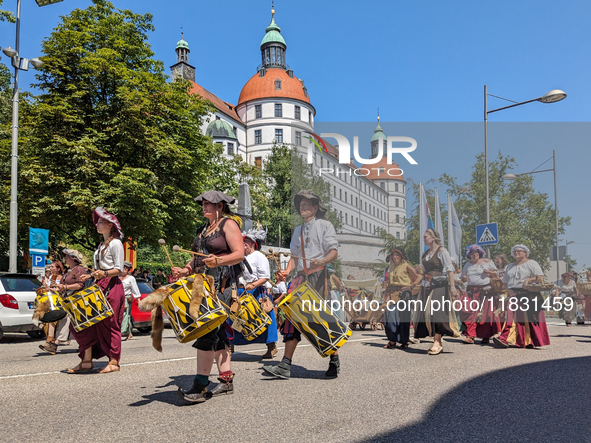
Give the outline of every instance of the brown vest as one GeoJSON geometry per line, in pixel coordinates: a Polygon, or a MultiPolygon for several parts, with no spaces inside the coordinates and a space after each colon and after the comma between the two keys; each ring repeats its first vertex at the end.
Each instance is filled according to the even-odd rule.
{"type": "Polygon", "coordinates": [[[428,251],[424,251],[422,258],[422,263],[425,270],[425,274],[432,276],[437,276],[441,275],[443,268],[442,264],[438,258],[438,253],[440,246],[438,246],[430,260],[427,261],[425,258],[428,251]]]}

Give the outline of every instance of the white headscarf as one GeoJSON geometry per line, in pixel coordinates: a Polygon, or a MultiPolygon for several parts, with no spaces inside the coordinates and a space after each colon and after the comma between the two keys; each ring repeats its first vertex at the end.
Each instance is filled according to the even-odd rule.
{"type": "Polygon", "coordinates": [[[529,257],[530,251],[528,247],[522,244],[520,244],[513,246],[511,250],[511,254],[515,259],[515,254],[514,256],[515,250],[522,250],[526,253],[526,257],[529,257]]]}
{"type": "Polygon", "coordinates": [[[248,231],[241,233],[243,234],[243,238],[248,238],[257,244],[257,249],[259,249],[266,238],[266,231],[261,230],[249,229],[248,231]]]}

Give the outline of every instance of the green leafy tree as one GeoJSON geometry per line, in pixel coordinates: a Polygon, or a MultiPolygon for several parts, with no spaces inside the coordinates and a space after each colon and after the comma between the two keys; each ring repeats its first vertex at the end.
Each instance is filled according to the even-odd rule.
{"type": "Polygon", "coordinates": [[[221,162],[221,148],[215,146],[199,131],[203,119],[211,109],[210,105],[190,93],[190,83],[185,81],[167,82],[162,63],[153,59],[154,54],[148,43],[148,33],[154,30],[151,14],[140,15],[128,10],[115,9],[109,1],[94,0],[90,8],[73,10],[43,42],[44,66],[35,86],[42,92],[33,102],[24,104],[21,124],[24,134],[19,202],[21,226],[48,227],[56,239],[68,238],[87,248],[93,248],[98,238],[91,220],[92,210],[100,204],[118,215],[126,236],[153,244],[162,236],[170,243],[191,244],[199,211],[193,198],[211,186],[213,180],[210,166],[221,162]]]}
{"type": "MultiPolygon", "coordinates": [[[[13,13],[9,11],[4,10],[0,10],[0,21],[4,22],[5,21],[12,23],[16,21],[13,13]]],[[[3,0],[0,0],[0,6],[2,6],[3,0]]]]}
{"type": "MultiPolygon", "coordinates": [[[[490,218],[492,222],[497,222],[499,229],[499,244],[491,247],[491,254],[503,253],[510,257],[511,246],[522,243],[529,247],[531,251],[530,258],[537,260],[544,269],[549,266],[549,248],[555,244],[555,211],[548,198],[548,194],[536,192],[533,185],[533,177],[529,175],[520,176],[515,180],[510,182],[502,180],[502,176],[514,168],[516,164],[514,159],[499,152],[498,157],[489,163],[490,218]]],[[[462,238],[463,246],[476,242],[475,233],[477,224],[486,223],[486,199],[484,161],[484,154],[479,154],[474,166],[471,179],[468,183],[460,184],[455,177],[444,174],[440,179],[455,197],[454,205],[462,222],[462,238]],[[460,189],[470,187],[470,194],[460,194],[460,189]]],[[[566,226],[570,225],[570,217],[560,217],[559,218],[559,233],[563,233],[566,226]]]]}

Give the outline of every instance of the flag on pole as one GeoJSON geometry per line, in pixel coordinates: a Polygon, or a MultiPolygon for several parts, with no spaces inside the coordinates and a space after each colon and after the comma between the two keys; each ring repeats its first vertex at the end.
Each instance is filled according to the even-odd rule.
{"type": "Polygon", "coordinates": [[[461,255],[462,235],[462,231],[459,219],[452,201],[451,195],[448,193],[448,250],[452,259],[457,265],[461,267],[461,255]]]}
{"type": "Polygon", "coordinates": [[[436,187],[435,188],[435,231],[438,233],[441,240],[441,246],[445,246],[442,222],[440,208],[440,204],[438,196],[438,191],[436,187]]]}
{"type": "Polygon", "coordinates": [[[129,241],[124,243],[124,261],[130,262],[132,265],[132,270],[136,269],[137,265],[137,242],[130,239],[129,241]]]}
{"type": "Polygon", "coordinates": [[[419,257],[422,257],[423,253],[426,249],[423,238],[424,233],[428,229],[434,229],[433,221],[432,221],[428,203],[426,197],[422,182],[420,182],[419,197],[420,206],[419,211],[420,235],[420,250],[419,257]]]}

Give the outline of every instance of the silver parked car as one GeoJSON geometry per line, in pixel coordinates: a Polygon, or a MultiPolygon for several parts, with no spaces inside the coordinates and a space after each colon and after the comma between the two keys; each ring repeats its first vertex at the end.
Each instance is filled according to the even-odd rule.
{"type": "Polygon", "coordinates": [[[35,309],[36,290],[41,284],[35,275],[27,274],[0,273],[0,340],[5,332],[25,332],[33,338],[42,338],[44,334],[43,330],[34,325],[32,321],[32,316],[35,309]]]}

